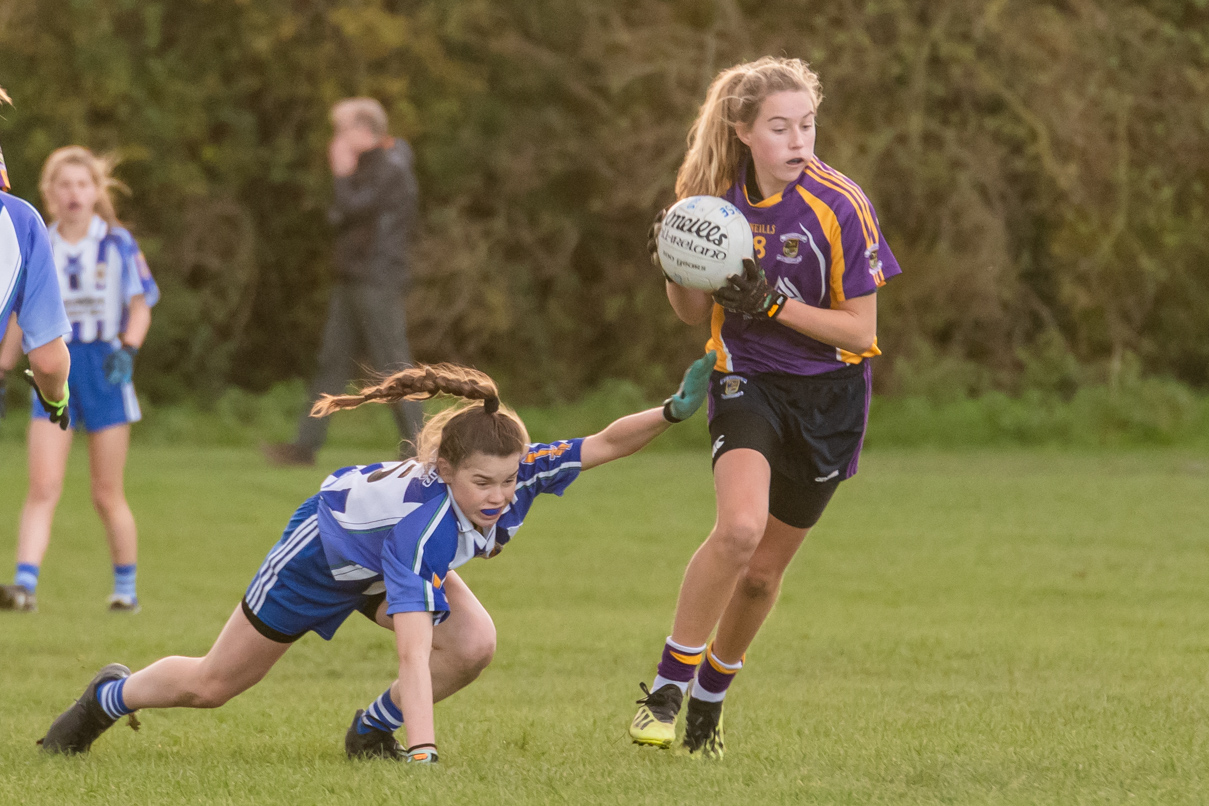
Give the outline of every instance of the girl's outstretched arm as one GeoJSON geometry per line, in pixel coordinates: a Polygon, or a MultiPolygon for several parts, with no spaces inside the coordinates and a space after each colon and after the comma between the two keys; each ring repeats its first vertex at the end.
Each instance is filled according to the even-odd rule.
{"type": "Polygon", "coordinates": [[[432,614],[426,611],[394,613],[393,617],[399,662],[398,693],[409,748],[418,745],[435,745],[432,682],[429,662],[431,653],[433,629],[432,614]]]}
{"type": "Polygon", "coordinates": [[[632,454],[648,444],[671,425],[691,417],[704,400],[708,390],[709,377],[716,359],[716,353],[711,351],[692,364],[686,372],[678,391],[664,403],[663,407],[636,413],[616,420],[600,432],[584,439],[581,449],[582,470],[586,470],[632,454]]]}

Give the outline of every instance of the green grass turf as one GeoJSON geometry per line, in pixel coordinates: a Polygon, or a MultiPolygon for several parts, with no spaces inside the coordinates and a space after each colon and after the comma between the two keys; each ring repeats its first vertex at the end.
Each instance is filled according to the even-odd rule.
{"type": "MultiPolygon", "coordinates": [[[[75,454],[42,581],[39,615],[0,614],[0,791],[9,803],[623,803],[1203,803],[1209,796],[1209,506],[1209,458],[1187,453],[1149,451],[1120,454],[871,452],[857,478],[844,486],[787,575],[784,596],[753,648],[726,706],[728,757],[718,765],[630,745],[625,736],[640,678],[649,680],[670,620],[682,568],[712,522],[712,491],[704,454],[657,452],[587,473],[562,499],[542,499],[519,538],[497,559],[467,565],[464,575],[493,615],[500,633],[497,659],[480,680],[437,708],[440,769],[345,761],[341,739],[353,712],[381,692],[394,674],[390,635],[355,615],[330,644],[310,635],[295,646],[263,683],[218,711],[144,711],[141,733],[115,726],[84,759],[43,758],[33,743],[103,663],[118,659],[137,669],[165,654],[204,654],[295,506],[315,489],[326,469],[374,457],[361,451],[328,451],[319,470],[269,471],[251,450],[134,446],[127,484],[141,530],[140,615],[119,617],[103,611],[110,575],[100,527],[89,506],[84,456],[75,454]]],[[[8,555],[26,479],[18,450],[6,450],[0,469],[1,550],[8,555]]]]}

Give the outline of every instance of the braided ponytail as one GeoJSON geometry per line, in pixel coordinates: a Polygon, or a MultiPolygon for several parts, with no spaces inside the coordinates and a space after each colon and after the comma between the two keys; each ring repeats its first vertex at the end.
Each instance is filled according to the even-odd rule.
{"type": "Polygon", "coordinates": [[[523,451],[530,440],[524,425],[512,409],[501,406],[498,387],[488,374],[452,363],[410,367],[380,378],[377,383],[362,388],[358,393],[349,395],[324,395],[312,406],[311,417],[324,417],[338,410],[353,409],[365,403],[394,403],[404,400],[426,400],[442,395],[460,398],[465,401],[445,409],[428,419],[416,440],[417,459],[431,467],[439,457],[445,459],[455,468],[469,455],[479,452],[494,456],[506,456],[523,451]],[[469,402],[482,400],[482,406],[469,402]]]}

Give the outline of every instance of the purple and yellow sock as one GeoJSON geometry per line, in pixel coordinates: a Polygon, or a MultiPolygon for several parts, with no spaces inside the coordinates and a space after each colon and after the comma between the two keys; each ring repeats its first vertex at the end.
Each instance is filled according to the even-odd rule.
{"type": "Polygon", "coordinates": [[[745,656],[736,663],[729,664],[722,661],[714,654],[712,645],[705,651],[705,659],[697,671],[696,681],[693,688],[692,697],[699,700],[709,702],[720,702],[724,699],[728,687],[732,683],[737,672],[743,667],[745,656]]]}
{"type": "Polygon", "coordinates": [[[364,713],[356,728],[359,734],[366,734],[372,729],[392,733],[403,725],[403,715],[400,709],[394,702],[388,689],[366,708],[364,713]]]}
{"type": "Polygon", "coordinates": [[[651,691],[656,691],[665,685],[670,684],[676,685],[682,693],[686,691],[706,648],[704,644],[699,647],[687,647],[674,642],[669,635],[666,641],[657,671],[657,675],[651,687],[651,691]]]}

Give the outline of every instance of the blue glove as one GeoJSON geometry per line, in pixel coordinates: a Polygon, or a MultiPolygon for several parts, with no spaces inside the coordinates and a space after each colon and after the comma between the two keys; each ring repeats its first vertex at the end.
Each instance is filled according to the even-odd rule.
{"type": "Polygon", "coordinates": [[[688,368],[676,393],[664,402],[663,413],[665,419],[673,423],[678,423],[691,417],[701,405],[707,395],[710,376],[717,359],[717,353],[711,350],[701,358],[697,360],[688,368]]]}
{"type": "Polygon", "coordinates": [[[132,378],[135,357],[139,349],[129,345],[124,345],[108,355],[103,362],[103,369],[107,381],[113,385],[118,385],[131,382],[132,378]]]}
{"type": "Polygon", "coordinates": [[[50,422],[58,424],[63,431],[67,430],[69,423],[69,415],[68,406],[70,395],[69,388],[65,383],[64,390],[64,397],[62,401],[55,403],[49,401],[38,386],[31,370],[26,369],[22,376],[33,389],[44,410],[48,413],[50,422]]]}

